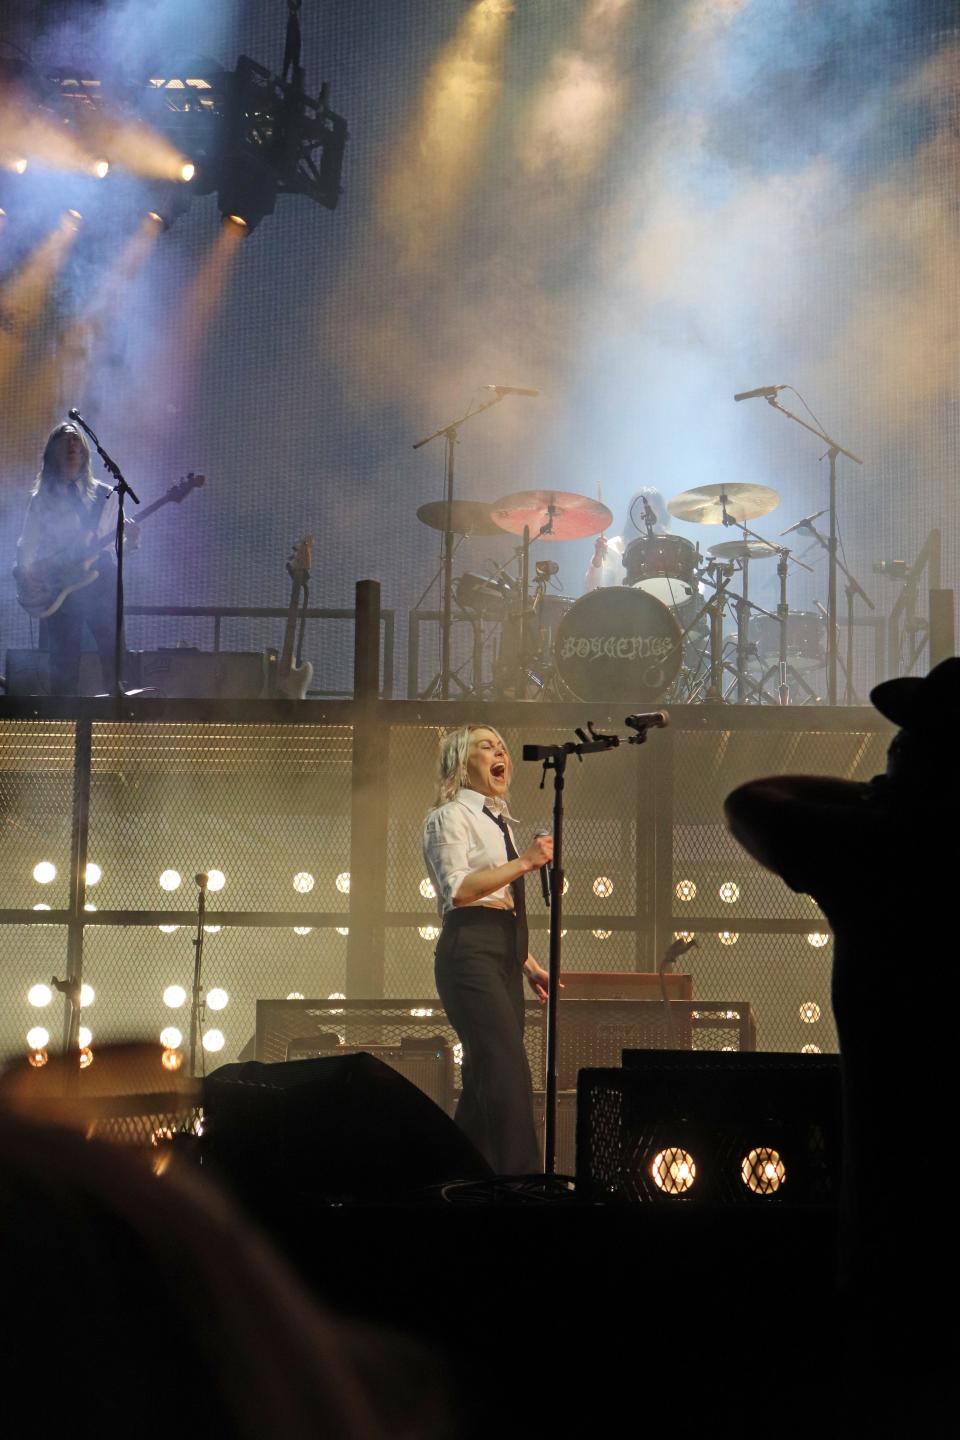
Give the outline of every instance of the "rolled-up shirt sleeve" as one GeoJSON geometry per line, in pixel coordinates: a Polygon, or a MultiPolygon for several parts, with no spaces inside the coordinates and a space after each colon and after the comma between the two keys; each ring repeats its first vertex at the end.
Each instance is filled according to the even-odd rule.
{"type": "Polygon", "coordinates": [[[456,806],[449,805],[430,813],[425,824],[423,843],[424,858],[437,892],[439,910],[441,914],[453,907],[456,894],[463,880],[471,868],[469,860],[470,838],[469,819],[465,811],[456,806]]]}

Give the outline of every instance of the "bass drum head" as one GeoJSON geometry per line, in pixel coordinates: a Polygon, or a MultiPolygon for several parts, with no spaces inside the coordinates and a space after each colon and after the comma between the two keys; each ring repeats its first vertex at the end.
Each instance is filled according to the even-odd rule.
{"type": "Polygon", "coordinates": [[[623,701],[633,706],[657,702],[675,680],[682,665],[681,628],[669,609],[644,591],[625,587],[603,587],[579,599],[561,620],[556,633],[555,666],[565,688],[578,700],[623,701]]]}

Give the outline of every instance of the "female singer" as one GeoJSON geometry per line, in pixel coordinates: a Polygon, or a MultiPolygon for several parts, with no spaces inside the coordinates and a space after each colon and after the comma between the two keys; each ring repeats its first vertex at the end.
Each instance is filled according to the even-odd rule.
{"type": "Polygon", "coordinates": [[[553,838],[540,835],[519,855],[514,844],[507,801],[513,764],[500,733],[487,726],[468,724],[446,734],[440,743],[438,796],[426,819],[423,839],[424,859],[437,893],[443,925],[434,960],[438,994],[463,1046],[462,1093],[455,1119],[498,1174],[532,1174],[542,1167],[534,1121],[531,1078],[523,1041],[524,1011],[523,973],[542,1004],[547,996],[548,974],[529,953],[524,888],[524,875],[551,862],[553,838]]]}

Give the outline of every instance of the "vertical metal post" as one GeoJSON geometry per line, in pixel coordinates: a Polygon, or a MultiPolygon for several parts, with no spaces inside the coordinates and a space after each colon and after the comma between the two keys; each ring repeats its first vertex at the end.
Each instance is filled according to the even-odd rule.
{"type": "Polygon", "coordinates": [[[389,730],[381,721],[379,695],[380,587],[377,581],[365,580],[356,584],[350,864],[350,898],[345,990],[349,999],[382,998],[384,987],[384,913],[386,906],[387,837],[387,769],[389,749],[389,730]]]}
{"type": "Polygon", "coordinates": [[[676,733],[668,727],[659,733],[651,754],[643,754],[652,772],[652,797],[654,849],[653,862],[650,868],[652,874],[654,969],[658,969],[667,949],[673,940],[673,851],[674,805],[676,778],[676,733]]]}
{"type": "Polygon", "coordinates": [[[827,625],[828,625],[827,648],[827,699],[830,706],[837,706],[838,648],[837,566],[838,537],[837,532],[837,484],[836,465],[838,450],[832,445],[828,453],[830,466],[829,495],[829,522],[827,625]]]}
{"type": "Polygon", "coordinates": [[[63,1045],[65,1053],[72,1054],[78,1047],[81,1010],[79,997],[83,974],[86,872],[88,853],[92,742],[92,720],[85,718],[77,720],[74,741],[73,802],[72,812],[67,960],[66,977],[68,989],[65,995],[63,1045]]]}

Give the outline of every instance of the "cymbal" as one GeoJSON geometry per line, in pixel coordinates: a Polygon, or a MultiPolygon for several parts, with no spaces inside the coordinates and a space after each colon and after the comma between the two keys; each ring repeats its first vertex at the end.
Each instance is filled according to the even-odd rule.
{"type": "Polygon", "coordinates": [[[754,540],[743,541],[743,540],[718,543],[709,547],[709,554],[723,560],[750,560],[774,557],[779,553],[777,547],[770,542],[754,540]]]}
{"type": "MultiPolygon", "coordinates": [[[[496,536],[502,534],[502,530],[491,518],[492,507],[488,503],[468,500],[454,500],[451,507],[451,531],[456,534],[472,536],[496,536]]],[[[416,512],[419,520],[433,529],[444,532],[447,525],[447,506],[445,501],[433,501],[421,505],[416,512]]]]}
{"type": "Polygon", "coordinates": [[[577,539],[600,533],[612,523],[612,513],[607,506],[580,494],[546,490],[534,490],[515,493],[498,500],[492,508],[493,519],[501,529],[514,534],[522,534],[525,527],[529,528],[531,539],[537,538],[540,528],[552,521],[551,529],[539,539],[556,540],[577,539]]]}
{"type": "Polygon", "coordinates": [[[742,523],[769,513],[778,506],[780,499],[779,493],[769,487],[743,482],[732,482],[726,485],[715,484],[698,487],[681,493],[668,502],[667,509],[675,517],[692,523],[707,524],[723,523],[721,496],[725,497],[728,516],[742,523]]]}

